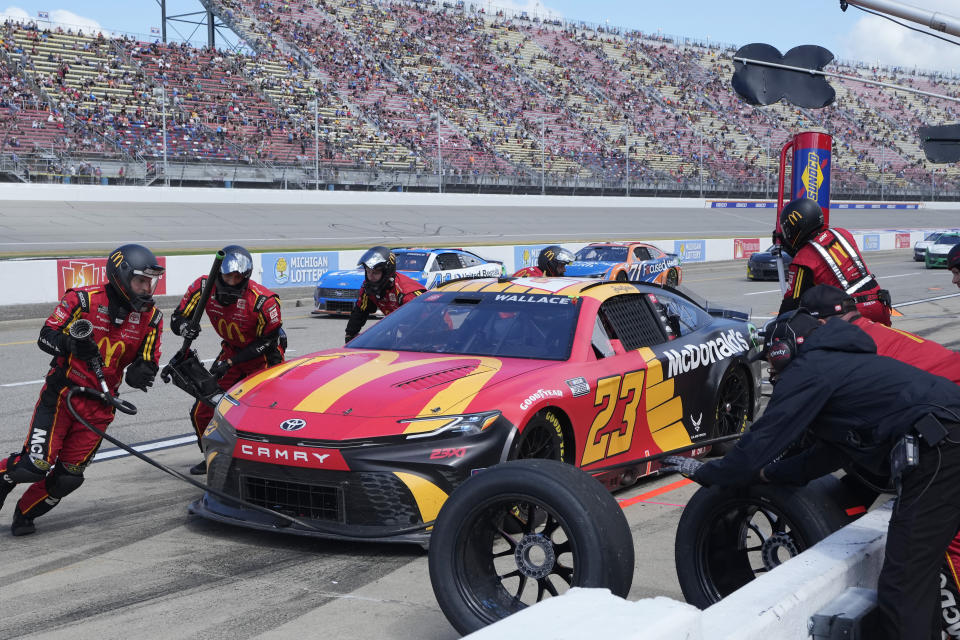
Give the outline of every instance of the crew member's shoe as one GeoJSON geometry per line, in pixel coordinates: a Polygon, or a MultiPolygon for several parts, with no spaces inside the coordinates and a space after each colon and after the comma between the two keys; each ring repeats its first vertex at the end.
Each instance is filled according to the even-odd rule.
{"type": "Polygon", "coordinates": [[[196,465],[190,468],[189,473],[192,475],[205,475],[207,472],[207,464],[205,459],[196,465]]]}
{"type": "Polygon", "coordinates": [[[32,534],[36,531],[33,518],[29,518],[23,515],[18,508],[15,511],[13,521],[11,527],[11,532],[13,536],[22,536],[32,534]]]}

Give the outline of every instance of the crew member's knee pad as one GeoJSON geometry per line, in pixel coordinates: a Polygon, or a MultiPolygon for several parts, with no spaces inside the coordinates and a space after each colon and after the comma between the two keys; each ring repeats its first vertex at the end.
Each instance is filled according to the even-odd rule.
{"type": "Polygon", "coordinates": [[[49,464],[44,460],[34,460],[23,451],[19,454],[13,454],[8,458],[7,465],[7,470],[3,478],[15,484],[26,483],[34,483],[44,478],[49,470],[49,464]]]}
{"type": "Polygon", "coordinates": [[[84,480],[83,472],[84,465],[64,464],[58,461],[54,468],[54,471],[47,477],[46,484],[45,482],[48,495],[53,498],[60,499],[79,488],[84,480]]]}

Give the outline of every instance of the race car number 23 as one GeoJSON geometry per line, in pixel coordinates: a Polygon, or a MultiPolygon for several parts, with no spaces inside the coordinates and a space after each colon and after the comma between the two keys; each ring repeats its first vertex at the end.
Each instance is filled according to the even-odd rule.
{"type": "Polygon", "coordinates": [[[646,370],[639,370],[620,375],[598,379],[594,407],[602,407],[593,420],[584,449],[581,466],[585,466],[606,458],[621,454],[629,450],[634,436],[638,409],[641,400],[646,370]],[[612,420],[620,400],[624,400],[622,418],[618,423],[612,420]]]}

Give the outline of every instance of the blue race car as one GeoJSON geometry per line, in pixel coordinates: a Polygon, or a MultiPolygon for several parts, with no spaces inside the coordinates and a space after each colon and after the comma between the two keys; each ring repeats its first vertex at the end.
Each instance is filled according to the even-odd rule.
{"type": "MultiPolygon", "coordinates": [[[[484,259],[469,251],[452,248],[393,248],[397,261],[397,271],[419,282],[429,289],[448,281],[468,277],[497,277],[504,274],[503,262],[484,259]]],[[[350,270],[327,271],[321,278],[314,293],[315,307],[313,314],[345,315],[350,313],[364,280],[364,273],[361,268],[350,270]]]]}
{"type": "Polygon", "coordinates": [[[675,286],[680,283],[682,276],[680,260],[676,254],[668,254],[651,244],[635,242],[606,242],[589,244],[575,253],[575,261],[566,266],[565,276],[601,278],[606,280],[651,282],[664,285],[675,286]]]}

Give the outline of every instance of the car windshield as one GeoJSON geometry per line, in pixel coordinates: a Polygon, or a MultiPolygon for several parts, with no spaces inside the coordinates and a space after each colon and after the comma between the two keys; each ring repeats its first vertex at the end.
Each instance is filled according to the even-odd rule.
{"type": "Polygon", "coordinates": [[[960,235],[946,235],[940,237],[937,242],[937,244],[944,245],[955,245],[960,244],[960,235]]]}
{"type": "Polygon", "coordinates": [[[580,249],[575,255],[575,260],[580,261],[622,262],[627,261],[628,247],[616,246],[590,246],[580,249]]]}
{"type": "Polygon", "coordinates": [[[942,232],[935,232],[927,235],[924,239],[926,241],[936,241],[942,234],[942,232]]]}
{"type": "Polygon", "coordinates": [[[396,269],[402,271],[424,271],[430,253],[424,252],[405,252],[395,251],[397,262],[396,269]]]}
{"type": "Polygon", "coordinates": [[[565,296],[530,294],[443,292],[429,292],[404,305],[350,342],[349,348],[375,349],[552,360],[565,360],[569,357],[579,309],[578,301],[565,296]]]}

